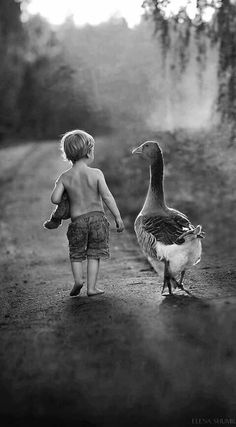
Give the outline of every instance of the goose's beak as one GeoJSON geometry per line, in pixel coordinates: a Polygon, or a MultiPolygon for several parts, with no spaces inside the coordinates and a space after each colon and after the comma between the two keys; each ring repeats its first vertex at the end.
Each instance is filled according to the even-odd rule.
{"type": "Polygon", "coordinates": [[[143,150],[143,149],[142,145],[138,147],[133,149],[132,151],[132,155],[135,154],[141,154],[143,150]]]}

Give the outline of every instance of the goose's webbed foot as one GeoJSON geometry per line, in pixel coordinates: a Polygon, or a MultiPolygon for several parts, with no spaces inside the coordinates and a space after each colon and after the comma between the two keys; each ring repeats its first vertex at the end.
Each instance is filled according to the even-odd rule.
{"type": "Polygon", "coordinates": [[[181,273],[181,277],[179,282],[173,277],[171,277],[172,282],[173,281],[175,288],[181,289],[182,290],[188,294],[188,295],[192,295],[191,294],[188,290],[187,291],[184,287],[182,283],[183,282],[183,278],[185,273],[185,271],[182,271],[181,273]]]}
{"type": "Polygon", "coordinates": [[[186,289],[182,286],[184,285],[180,285],[179,288],[180,289],[187,293],[189,295],[191,295],[191,292],[190,292],[186,289]]]}
{"type": "Polygon", "coordinates": [[[163,294],[166,286],[167,286],[169,291],[169,295],[172,295],[172,291],[171,284],[170,280],[167,279],[167,280],[164,279],[163,287],[162,290],[161,294],[163,294]]]}
{"type": "Polygon", "coordinates": [[[168,285],[169,295],[173,295],[172,294],[171,282],[169,280],[168,285]]]}
{"type": "Polygon", "coordinates": [[[182,284],[177,282],[176,280],[176,282],[178,283],[178,287],[177,285],[178,289],[184,290],[182,291],[186,292],[189,296],[190,295],[192,294],[187,290],[186,290],[182,284]]]}
{"type": "Polygon", "coordinates": [[[167,286],[166,279],[164,276],[164,280],[162,289],[161,294],[163,294],[166,286],[167,286]]]}
{"type": "Polygon", "coordinates": [[[177,281],[172,275],[171,280],[173,283],[175,288],[180,288],[180,285],[178,281],[177,281]]]}

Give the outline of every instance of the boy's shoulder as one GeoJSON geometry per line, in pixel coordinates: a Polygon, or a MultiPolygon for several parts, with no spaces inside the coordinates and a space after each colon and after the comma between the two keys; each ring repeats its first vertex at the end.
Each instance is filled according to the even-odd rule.
{"type": "Polygon", "coordinates": [[[62,180],[63,182],[63,179],[70,175],[71,175],[72,168],[70,168],[68,169],[61,173],[61,174],[58,178],[58,180],[62,180]]]}
{"type": "Polygon", "coordinates": [[[103,173],[100,169],[96,168],[90,167],[88,168],[90,173],[92,173],[96,176],[99,177],[103,176],[103,173]]]}

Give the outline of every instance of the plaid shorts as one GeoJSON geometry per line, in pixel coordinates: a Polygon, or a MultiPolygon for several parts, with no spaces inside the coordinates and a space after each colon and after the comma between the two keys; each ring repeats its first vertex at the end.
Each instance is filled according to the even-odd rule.
{"type": "Polygon", "coordinates": [[[99,211],[85,213],[75,218],[69,225],[67,233],[67,237],[69,242],[69,250],[70,260],[80,262],[88,258],[98,259],[102,258],[105,259],[109,258],[109,227],[110,225],[104,213],[99,211]]]}

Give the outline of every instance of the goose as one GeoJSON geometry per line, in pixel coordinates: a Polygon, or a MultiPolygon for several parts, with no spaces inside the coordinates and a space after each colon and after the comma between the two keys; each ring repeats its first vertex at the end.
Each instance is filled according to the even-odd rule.
{"type": "Polygon", "coordinates": [[[134,223],[134,227],[138,242],[143,252],[156,271],[157,261],[164,263],[164,278],[162,294],[167,286],[170,294],[172,294],[172,287],[181,289],[189,294],[189,293],[183,286],[183,281],[186,270],[200,262],[202,249],[201,240],[204,236],[201,225],[193,226],[185,214],[167,206],[165,200],[163,180],[164,168],[163,154],[158,142],[154,141],[147,141],[132,150],[132,154],[138,154],[148,162],[150,171],[150,178],[148,190],[144,204],[134,223]],[[178,275],[180,275],[180,281],[176,280],[178,275]]]}

